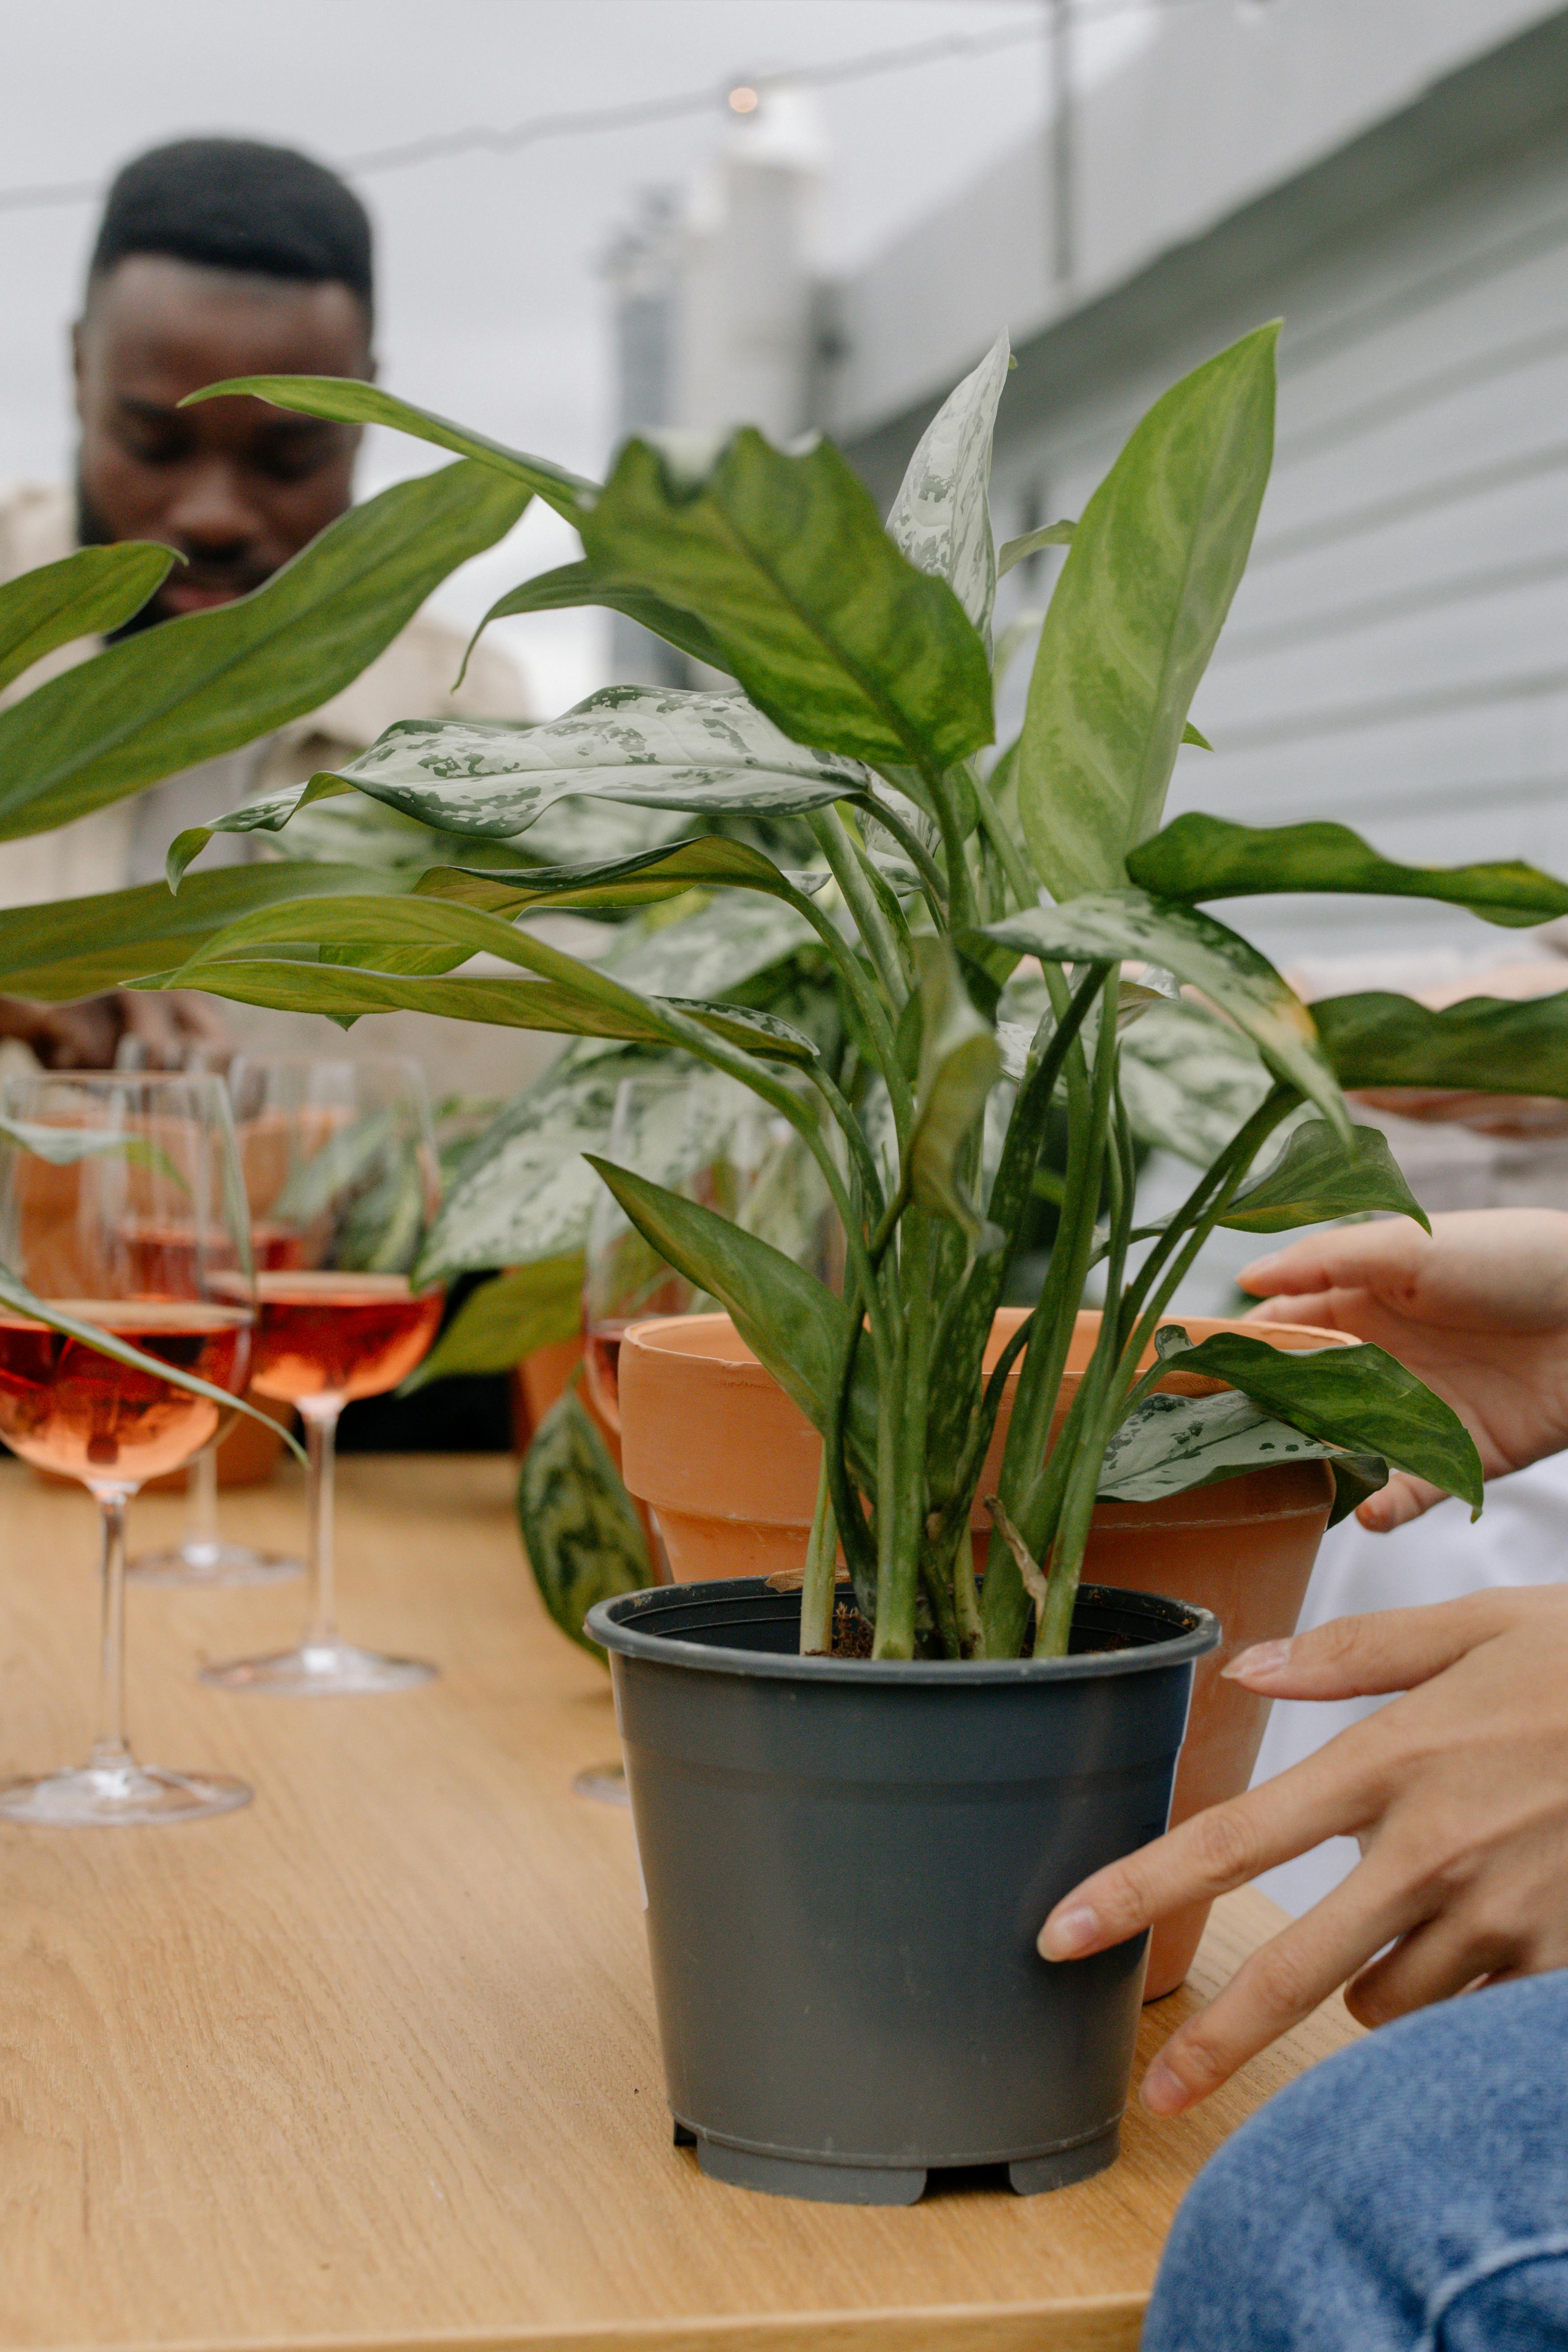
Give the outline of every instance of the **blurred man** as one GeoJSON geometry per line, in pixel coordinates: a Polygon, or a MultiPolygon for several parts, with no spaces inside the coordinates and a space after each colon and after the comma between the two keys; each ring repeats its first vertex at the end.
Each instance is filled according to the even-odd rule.
{"type": "MultiPolygon", "coordinates": [[[[372,228],[361,203],[336,175],[296,152],[238,140],[189,139],[155,150],[123,167],[110,190],[72,341],[79,439],[75,491],[24,487],[0,497],[0,580],[66,555],[79,545],[155,540],[184,558],[131,627],[136,630],[234,599],[257,588],[350,506],[358,428],[290,415],[246,397],[181,410],[185,394],[229,376],[281,373],[374,377],[372,228]]],[[[506,657],[480,646],[458,696],[448,691],[462,655],[458,635],[420,615],[357,680],[320,711],[259,741],[47,835],[0,845],[0,906],[29,904],[158,879],[169,839],[184,825],[237,805],[258,791],[342,762],[399,717],[518,715],[522,687],[506,657]]],[[[129,1027],[159,1060],[222,1030],[208,1000],[116,994],[80,1006],[44,1008],[0,999],[0,1034],[24,1037],[49,1066],[102,1066],[129,1027]]],[[[61,650],[16,682],[15,696],[96,650],[90,642],[61,650]]],[[[207,863],[251,855],[247,837],[219,835],[207,863]]]]}

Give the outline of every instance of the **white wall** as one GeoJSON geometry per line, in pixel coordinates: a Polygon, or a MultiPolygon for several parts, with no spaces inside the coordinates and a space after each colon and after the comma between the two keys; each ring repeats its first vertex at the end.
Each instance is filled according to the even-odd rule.
{"type": "Polygon", "coordinates": [[[1127,65],[1082,93],[1075,106],[1072,243],[1078,258],[1070,283],[1053,284],[1049,166],[1043,136],[1012,146],[959,198],[904,235],[841,289],[840,322],[846,344],[826,421],[838,434],[854,436],[958,378],[1006,323],[1018,341],[1092,299],[1410,102],[1428,83],[1556,11],[1556,0],[1187,0],[1153,16],[1151,36],[1127,65]]]}
{"type": "MultiPolygon", "coordinates": [[[[1183,370],[1271,312],[1283,311],[1277,462],[1247,577],[1194,713],[1218,753],[1182,752],[1173,803],[1265,824],[1313,815],[1350,822],[1394,855],[1433,862],[1521,856],[1568,871],[1568,118],[1496,159],[1339,234],[1308,256],[1145,341],[1136,354],[1083,368],[1037,422],[1002,423],[994,491],[1004,530],[1040,512],[1076,514],[1144,406],[1183,370]]],[[[1506,951],[1513,935],[1436,908],[1349,900],[1247,902],[1244,928],[1281,954],[1376,956],[1446,947],[1472,960],[1506,951]]],[[[1014,600],[1045,601],[1052,559],[1042,559],[1035,579],[1005,583],[1014,600]]]]}

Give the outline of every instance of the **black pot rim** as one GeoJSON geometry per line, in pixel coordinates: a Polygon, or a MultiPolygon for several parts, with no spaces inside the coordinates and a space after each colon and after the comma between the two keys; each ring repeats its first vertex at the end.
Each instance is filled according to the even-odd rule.
{"type": "Polygon", "coordinates": [[[763,1578],[714,1580],[695,1584],[658,1586],[600,1601],[588,1612],[584,1628],[595,1642],[621,1655],[691,1671],[768,1679],[967,1687],[1091,1680],[1160,1670],[1197,1659],[1217,1647],[1223,1634],[1220,1622],[1210,1611],[1164,1596],[1094,1584],[1080,1586],[1079,1603],[1100,1603],[1163,1619],[1173,1628],[1170,1637],[1127,1650],[1090,1653],[1062,1658],[973,1661],[848,1659],[773,1653],[682,1640],[678,1635],[645,1631],[637,1619],[675,1611],[686,1601],[707,1607],[784,1599],[763,1578]]]}

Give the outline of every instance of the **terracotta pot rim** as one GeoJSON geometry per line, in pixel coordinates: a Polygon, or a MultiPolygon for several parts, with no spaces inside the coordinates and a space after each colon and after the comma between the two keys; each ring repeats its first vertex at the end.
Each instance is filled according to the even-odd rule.
{"type": "MultiPolygon", "coordinates": [[[[649,1317],[629,1324],[622,1335],[622,1346],[702,1365],[720,1377],[729,1377],[742,1385],[773,1384],[772,1376],[750,1349],[743,1357],[671,1341],[678,1331],[697,1341],[709,1330],[722,1327],[733,1331],[734,1326],[729,1314],[720,1311],[696,1315],[649,1317]]],[[[1310,1338],[1324,1344],[1343,1347],[1358,1344],[1351,1335],[1324,1327],[1283,1322],[1259,1326],[1260,1329],[1310,1338]]],[[[1194,1318],[1190,1320],[1234,1324],[1244,1318],[1194,1318]]],[[[1179,1372],[1179,1362],[1173,1360],[1172,1373],[1179,1372]]],[[[1226,1384],[1216,1380],[1212,1383],[1217,1390],[1226,1384]]]]}

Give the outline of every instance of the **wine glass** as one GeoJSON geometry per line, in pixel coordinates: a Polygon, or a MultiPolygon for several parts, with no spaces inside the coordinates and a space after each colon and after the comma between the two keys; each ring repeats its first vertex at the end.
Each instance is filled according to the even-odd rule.
{"type": "MultiPolygon", "coordinates": [[[[217,1437],[194,1458],[187,1471],[186,1530],[178,1544],[161,1550],[133,1554],[127,1563],[127,1575],[134,1580],[185,1586],[221,1587],[273,1583],[304,1575],[304,1561],[293,1556],[271,1554],[223,1538],[218,1524],[217,1437]]],[[[157,1067],[145,1040],[128,1031],[120,1039],[114,1060],[115,1071],[150,1075],[157,1067]]],[[[222,1075],[228,1055],[216,1056],[209,1045],[187,1043],[174,1066],[186,1073],[222,1075]]]]}
{"type": "Polygon", "coordinates": [[[293,1555],[268,1553],[222,1537],[218,1524],[217,1440],[214,1440],[195,1457],[188,1471],[186,1530],[176,1546],[134,1555],[128,1563],[128,1573],[134,1581],[200,1588],[260,1585],[302,1577],[305,1562],[293,1555]]]}
{"type": "MultiPolygon", "coordinates": [[[[0,1091],[0,1264],[37,1298],[237,1398],[247,1382],[255,1310],[247,1218],[226,1095],[215,1076],[15,1076],[0,1091]]],[[[126,1502],[144,1479],[179,1469],[220,1433],[229,1418],[220,1404],[10,1308],[0,1311],[0,1437],[39,1468],[79,1478],[100,1502],[102,1529],[102,1634],[98,1727],[87,1765],[10,1782],[0,1792],[0,1818],[48,1827],[176,1822],[226,1811],[247,1801],[252,1791],[238,1780],[140,1765],[127,1742],[124,1717],[124,1524],[126,1502]]]]}
{"type": "Polygon", "coordinates": [[[289,1056],[239,1056],[231,1066],[229,1082],[251,1222],[259,1313],[251,1380],[262,1394],[296,1405],[306,1424],[309,1456],[310,1616],[300,1646],[281,1654],[208,1665],[201,1679],[225,1690],[307,1696],[376,1693],[416,1687],[435,1676],[434,1665],[362,1649],[341,1639],[334,1616],[333,1467],[336,1423],[346,1402],[395,1388],[426,1354],[441,1319],[442,1293],[414,1288],[409,1274],[438,1197],[437,1162],[430,1111],[419,1065],[403,1056],[370,1056],[355,1061],[289,1056]]]}

